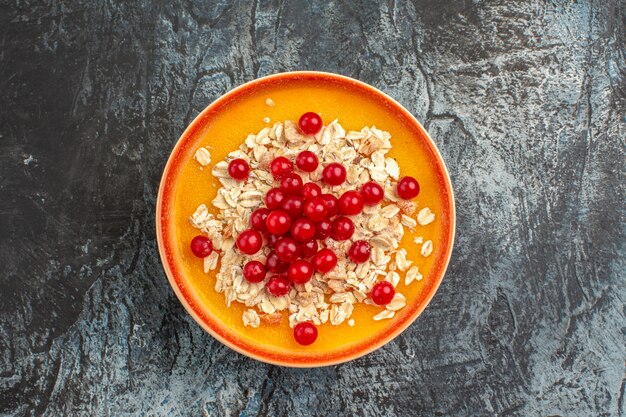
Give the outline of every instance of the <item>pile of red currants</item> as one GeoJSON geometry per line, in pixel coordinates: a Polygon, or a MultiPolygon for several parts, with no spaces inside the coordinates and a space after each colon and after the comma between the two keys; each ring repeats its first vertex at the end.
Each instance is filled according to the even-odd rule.
{"type": "MultiPolygon", "coordinates": [[[[292,283],[304,284],[311,280],[315,272],[326,273],[334,269],[337,263],[337,255],[328,248],[320,247],[320,242],[329,237],[337,241],[344,241],[351,238],[356,228],[350,217],[361,213],[364,207],[380,203],[385,195],[381,185],[372,181],[363,184],[360,190],[350,190],[337,197],[329,193],[323,193],[320,186],[313,182],[304,183],[296,168],[303,172],[314,172],[320,164],[317,157],[312,151],[302,151],[297,156],[294,163],[284,156],[276,157],[268,167],[277,185],[266,193],[264,200],[266,205],[253,211],[250,217],[250,228],[240,233],[236,240],[236,246],[241,253],[248,255],[257,254],[265,244],[271,248],[264,264],[255,260],[248,261],[243,267],[243,276],[248,282],[257,283],[264,281],[269,272],[270,276],[266,283],[267,290],[273,295],[279,297],[289,293],[292,283]]],[[[328,186],[342,185],[346,179],[346,169],[341,163],[331,163],[323,168],[322,179],[328,186]]],[[[395,293],[394,286],[382,280],[374,286],[370,295],[376,304],[385,305],[391,301],[395,293]]],[[[347,254],[353,263],[363,263],[369,260],[371,252],[370,244],[362,239],[352,243],[347,254]]],[[[299,130],[305,134],[315,134],[322,128],[322,120],[318,114],[310,112],[304,114],[299,121],[299,130]]],[[[419,194],[419,184],[413,177],[403,177],[397,184],[398,197],[411,200],[419,194]]],[[[300,344],[311,344],[317,336],[317,330],[312,323],[299,323],[294,330],[294,336],[300,344]]],[[[251,169],[244,159],[233,159],[228,166],[229,175],[235,180],[246,181],[251,169]]],[[[203,236],[196,236],[191,243],[191,250],[198,257],[207,257],[213,250],[211,241],[203,236]]]]}

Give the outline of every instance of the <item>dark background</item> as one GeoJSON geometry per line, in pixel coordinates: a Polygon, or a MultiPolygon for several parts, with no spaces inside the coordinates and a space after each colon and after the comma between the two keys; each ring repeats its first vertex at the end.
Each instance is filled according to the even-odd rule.
{"type": "Polygon", "coordinates": [[[218,2],[166,1],[0,1],[0,416],[252,415],[399,415],[625,415],[625,400],[626,173],[626,13],[623,1],[323,1],[218,2]],[[344,365],[312,370],[285,369],[254,362],[221,345],[192,322],[170,289],[160,263],[155,242],[154,207],[160,176],[169,152],[185,127],[201,109],[229,89],[260,76],[299,68],[337,72],[368,82],[396,98],[423,122],[444,155],[456,191],[458,217],[456,243],[449,271],[431,305],[407,331],[379,351],[344,365]]]}

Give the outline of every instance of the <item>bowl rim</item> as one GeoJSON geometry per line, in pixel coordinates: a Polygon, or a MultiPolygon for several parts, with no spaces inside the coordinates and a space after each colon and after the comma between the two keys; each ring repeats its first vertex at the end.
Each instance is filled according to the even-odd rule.
{"type": "MultiPolygon", "coordinates": [[[[382,91],[366,83],[344,75],[320,71],[288,71],[257,78],[229,90],[204,108],[185,129],[172,149],[164,168],[160,182],[156,203],[156,236],[161,263],[171,286],[179,300],[187,312],[206,332],[228,347],[248,357],[269,364],[298,368],[310,368],[334,365],[353,360],[368,354],[392,341],[419,317],[436,293],[444,277],[449,264],[455,240],[456,224],[455,199],[449,173],[439,149],[421,123],[400,103],[382,91]],[[168,179],[174,173],[173,166],[177,161],[180,150],[201,126],[203,121],[210,118],[212,111],[242,93],[259,85],[287,79],[303,79],[301,78],[330,80],[340,83],[347,83],[365,90],[374,96],[378,96],[389,103],[420,131],[436,158],[435,162],[442,171],[445,188],[449,196],[448,212],[449,216],[449,234],[447,238],[445,253],[433,279],[433,283],[421,298],[419,303],[412,312],[396,324],[390,332],[357,350],[347,350],[336,355],[327,354],[313,360],[307,360],[301,357],[266,354],[263,350],[250,347],[250,343],[236,343],[238,338],[211,326],[194,307],[193,300],[186,297],[175,277],[167,250],[169,243],[165,237],[167,231],[164,227],[164,195],[169,188],[168,179]]],[[[215,322],[227,328],[216,318],[215,322]]]]}

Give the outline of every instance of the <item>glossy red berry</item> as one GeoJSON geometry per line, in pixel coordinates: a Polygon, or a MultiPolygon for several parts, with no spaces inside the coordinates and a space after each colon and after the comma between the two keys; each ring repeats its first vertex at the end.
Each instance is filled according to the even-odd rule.
{"type": "Polygon", "coordinates": [[[331,194],[322,194],[321,198],[326,206],[328,210],[328,217],[332,217],[333,216],[339,212],[339,201],[336,197],[331,194]]]}
{"type": "Polygon", "coordinates": [[[190,246],[191,250],[196,257],[204,258],[212,253],[213,249],[213,245],[211,241],[207,237],[200,235],[193,237],[190,246]]]}
{"type": "Polygon", "coordinates": [[[268,255],[266,259],[265,266],[268,271],[271,272],[280,274],[286,272],[288,268],[289,264],[281,260],[278,256],[275,251],[271,251],[268,255]]]}
{"type": "Polygon", "coordinates": [[[380,281],[372,288],[370,296],[371,296],[373,302],[378,305],[385,305],[389,304],[392,300],[395,294],[395,290],[393,286],[390,282],[384,281],[380,281]]]}
{"type": "Polygon", "coordinates": [[[266,223],[267,230],[272,234],[277,235],[282,235],[288,232],[291,226],[291,219],[289,215],[285,212],[280,210],[273,211],[267,216],[266,223]]]}
{"type": "Polygon", "coordinates": [[[322,173],[322,177],[324,181],[328,184],[333,186],[342,184],[345,180],[347,175],[345,167],[339,163],[332,163],[325,167],[322,173]]]}
{"type": "Polygon", "coordinates": [[[282,237],[277,241],[275,251],[278,256],[282,261],[287,262],[291,262],[298,258],[300,254],[300,248],[297,242],[293,239],[289,237],[282,237]]]}
{"type": "Polygon", "coordinates": [[[350,190],[343,193],[339,199],[339,210],[342,214],[347,215],[357,215],[363,210],[364,202],[363,196],[358,191],[350,190]]]}
{"type": "Polygon", "coordinates": [[[306,242],[305,242],[300,245],[300,249],[301,253],[300,254],[302,258],[307,258],[311,257],[317,253],[319,247],[317,241],[315,240],[311,240],[306,242]]]}
{"type": "Polygon", "coordinates": [[[305,260],[300,259],[293,262],[289,265],[288,272],[288,277],[292,282],[297,283],[303,284],[307,282],[311,279],[314,272],[314,269],[311,263],[305,260]]]}
{"type": "Polygon", "coordinates": [[[251,213],[250,219],[250,223],[253,229],[260,231],[267,231],[266,223],[266,219],[270,212],[270,210],[266,208],[258,208],[251,213]]]}
{"type": "Polygon", "coordinates": [[[300,118],[298,123],[298,127],[301,132],[305,134],[314,134],[318,133],[321,129],[323,125],[322,118],[316,113],[312,112],[308,112],[303,114],[300,118]]]}
{"type": "Polygon", "coordinates": [[[317,197],[320,197],[322,194],[321,188],[316,184],[311,182],[309,182],[303,185],[302,193],[302,196],[305,200],[310,199],[317,197]]]}
{"type": "Polygon", "coordinates": [[[371,251],[371,247],[369,243],[363,240],[358,240],[353,243],[349,249],[348,254],[353,263],[364,263],[370,259],[371,251]]]}
{"type": "Polygon", "coordinates": [[[323,221],[317,223],[316,225],[316,229],[315,238],[318,239],[324,239],[330,236],[332,228],[332,223],[328,220],[321,220],[323,221]]]}
{"type": "Polygon", "coordinates": [[[383,200],[384,196],[384,191],[381,185],[375,182],[372,181],[365,183],[362,187],[361,193],[363,197],[365,205],[371,206],[375,205],[379,203],[383,200]]]}
{"type": "Polygon", "coordinates": [[[265,277],[266,273],[266,268],[261,262],[253,260],[246,263],[243,268],[243,275],[246,280],[251,283],[257,283],[263,281],[265,277]]]}
{"type": "Polygon", "coordinates": [[[268,209],[273,210],[280,208],[282,204],[286,197],[284,193],[281,189],[277,188],[272,188],[266,193],[265,198],[265,202],[268,209]]]}
{"type": "Polygon", "coordinates": [[[229,175],[234,179],[239,180],[243,180],[247,179],[250,171],[250,168],[247,162],[243,159],[237,158],[229,162],[228,169],[229,175]]]}
{"type": "Polygon", "coordinates": [[[293,195],[287,197],[282,204],[282,210],[284,211],[293,219],[301,217],[303,212],[304,201],[302,197],[293,195]]]}
{"type": "Polygon", "coordinates": [[[313,324],[309,322],[302,322],[295,325],[294,330],[294,338],[298,344],[306,346],[311,345],[317,339],[318,333],[317,327],[313,324]]]}
{"type": "Polygon", "coordinates": [[[302,190],[303,186],[303,182],[301,176],[295,173],[286,173],[281,177],[280,182],[280,189],[287,195],[300,194],[302,190]]]}
{"type": "Polygon", "coordinates": [[[304,208],[303,212],[306,217],[315,222],[318,222],[323,220],[327,217],[328,213],[328,209],[321,197],[317,197],[306,201],[304,204],[304,208]]]}
{"type": "Polygon", "coordinates": [[[266,236],[267,241],[267,245],[271,248],[275,248],[276,243],[281,236],[269,233],[266,236]]]}
{"type": "Polygon", "coordinates": [[[288,173],[293,172],[294,168],[292,162],[285,157],[279,156],[273,160],[270,164],[270,171],[272,175],[275,179],[280,179],[284,174],[288,173]]]}
{"type": "Polygon", "coordinates": [[[406,177],[401,178],[397,184],[397,192],[399,197],[403,199],[408,200],[415,198],[419,193],[420,189],[419,184],[415,178],[408,176],[404,176],[406,177]]]}
{"type": "Polygon", "coordinates": [[[240,233],[236,241],[237,248],[244,254],[252,255],[260,250],[263,242],[261,234],[257,230],[249,229],[240,233]]]}
{"type": "Polygon", "coordinates": [[[333,251],[327,248],[324,248],[317,252],[313,258],[312,263],[316,271],[322,273],[326,273],[332,270],[337,264],[337,258],[333,251]]]}
{"type": "Polygon", "coordinates": [[[353,235],[355,228],[354,224],[350,218],[344,216],[340,216],[335,219],[332,223],[331,236],[333,240],[340,241],[347,240],[353,235]]]}
{"type": "Polygon", "coordinates": [[[290,284],[289,280],[285,277],[277,275],[273,275],[268,281],[266,285],[267,288],[270,293],[275,296],[278,297],[286,295],[290,289],[290,284]]]}
{"type": "Polygon", "coordinates": [[[312,172],[316,170],[319,164],[318,158],[313,152],[309,151],[303,151],[298,154],[296,160],[296,164],[299,169],[306,172],[312,172]]]}
{"type": "Polygon", "coordinates": [[[314,238],[315,234],[315,224],[309,219],[305,218],[301,218],[292,223],[291,228],[291,235],[296,241],[301,242],[305,242],[310,240],[314,238]]]}

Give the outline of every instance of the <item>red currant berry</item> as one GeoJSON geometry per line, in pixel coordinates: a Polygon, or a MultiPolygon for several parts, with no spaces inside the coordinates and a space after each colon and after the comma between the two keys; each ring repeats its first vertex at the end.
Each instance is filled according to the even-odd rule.
{"type": "Polygon", "coordinates": [[[286,212],[292,219],[301,217],[303,210],[304,200],[299,196],[289,196],[283,201],[282,206],[282,210],[286,212]]]}
{"type": "Polygon", "coordinates": [[[347,240],[353,235],[355,228],[354,224],[350,218],[343,216],[341,216],[332,221],[332,225],[331,236],[333,240],[340,241],[347,240]]]}
{"type": "Polygon", "coordinates": [[[310,240],[300,245],[301,255],[302,258],[307,258],[311,257],[317,253],[319,247],[317,241],[315,240],[310,240]]]}
{"type": "Polygon", "coordinates": [[[270,272],[277,273],[283,273],[287,271],[289,264],[281,260],[278,256],[275,251],[271,251],[268,255],[266,259],[265,265],[266,269],[270,272]]]}
{"type": "Polygon", "coordinates": [[[303,171],[308,172],[312,172],[316,170],[319,164],[318,158],[313,152],[309,151],[303,151],[298,154],[296,159],[296,163],[297,167],[303,171]]]}
{"type": "Polygon", "coordinates": [[[297,283],[303,284],[309,281],[312,277],[314,271],[313,267],[309,261],[303,260],[296,260],[289,265],[288,272],[288,277],[292,282],[297,283]]]}
{"type": "Polygon", "coordinates": [[[255,260],[247,262],[244,266],[243,271],[243,275],[246,280],[251,283],[257,283],[263,281],[265,277],[266,273],[266,267],[260,262],[255,260]]]}
{"type": "Polygon", "coordinates": [[[321,189],[317,184],[310,182],[303,185],[302,194],[302,195],[305,200],[310,199],[317,197],[321,197],[322,193],[321,189]]]}
{"type": "Polygon", "coordinates": [[[389,304],[392,300],[395,294],[395,290],[393,286],[390,282],[385,281],[381,281],[373,286],[370,294],[373,302],[378,305],[385,305],[389,304]]]}
{"type": "Polygon", "coordinates": [[[266,225],[267,229],[271,234],[280,235],[287,233],[291,226],[291,219],[288,214],[283,211],[277,210],[271,212],[267,217],[266,221],[266,225]]]}
{"type": "Polygon", "coordinates": [[[337,258],[333,251],[327,248],[324,248],[317,252],[313,258],[312,261],[315,270],[321,273],[326,273],[332,270],[336,266],[337,262],[337,258]]]}
{"type": "Polygon", "coordinates": [[[315,235],[315,224],[310,220],[306,218],[301,218],[292,223],[291,229],[291,235],[296,241],[301,242],[305,242],[311,240],[315,235]]]}
{"type": "Polygon", "coordinates": [[[275,179],[280,179],[285,173],[293,172],[294,168],[292,162],[285,157],[279,156],[273,160],[270,164],[270,171],[272,175],[275,179]]]}
{"type": "Polygon", "coordinates": [[[229,175],[234,179],[239,180],[243,180],[247,179],[250,171],[250,168],[247,162],[243,159],[237,158],[229,162],[228,169],[229,175]]]}
{"type": "Polygon", "coordinates": [[[240,233],[236,241],[237,248],[244,254],[252,255],[260,250],[263,242],[261,234],[257,231],[252,229],[248,229],[240,233]]]}
{"type": "Polygon", "coordinates": [[[275,296],[278,297],[286,295],[290,289],[290,283],[288,279],[282,276],[274,275],[268,281],[266,285],[267,288],[270,293],[275,296]]]}
{"type": "Polygon", "coordinates": [[[203,258],[211,254],[213,250],[213,245],[211,241],[207,237],[199,235],[192,239],[190,246],[191,246],[191,250],[196,257],[203,258]]]}
{"type": "Polygon", "coordinates": [[[328,217],[332,217],[333,216],[339,212],[339,200],[334,196],[330,194],[322,194],[322,196],[321,197],[328,210],[328,217]]]}
{"type": "Polygon", "coordinates": [[[328,220],[321,220],[323,221],[317,223],[316,226],[316,231],[315,238],[318,239],[324,239],[330,236],[332,228],[332,223],[328,220]]]}
{"type": "Polygon", "coordinates": [[[420,189],[419,184],[415,178],[408,176],[404,176],[406,177],[401,178],[397,184],[397,192],[399,197],[403,199],[408,200],[415,198],[419,193],[420,189]]]}
{"type": "Polygon", "coordinates": [[[280,208],[282,204],[286,197],[284,193],[281,189],[277,188],[272,188],[266,193],[265,200],[266,205],[268,209],[273,210],[280,208]]]}
{"type": "Polygon", "coordinates": [[[370,181],[363,185],[361,193],[363,197],[365,205],[371,206],[375,205],[379,203],[383,200],[384,196],[384,191],[382,187],[376,182],[370,181]]]}
{"type": "Polygon", "coordinates": [[[281,177],[280,182],[280,189],[287,195],[291,195],[298,194],[302,191],[303,185],[302,179],[299,174],[293,173],[286,173],[281,177]]]}
{"type": "Polygon", "coordinates": [[[345,180],[347,175],[345,167],[339,163],[332,163],[325,167],[322,173],[323,180],[328,184],[333,186],[342,184],[345,180]]]}
{"type": "Polygon", "coordinates": [[[260,231],[267,231],[266,222],[267,217],[270,212],[270,210],[266,208],[259,208],[252,212],[250,218],[250,222],[253,229],[260,231]]]}
{"type": "Polygon", "coordinates": [[[348,254],[351,260],[355,263],[364,263],[370,259],[371,251],[371,247],[369,243],[363,240],[359,240],[354,242],[349,249],[348,254]]]}
{"type": "Polygon", "coordinates": [[[298,243],[294,239],[287,237],[281,237],[277,242],[275,251],[278,256],[282,261],[286,262],[290,262],[294,260],[299,257],[300,253],[300,249],[298,243]]]}
{"type": "Polygon", "coordinates": [[[267,241],[267,245],[271,248],[275,248],[276,243],[281,236],[273,234],[272,235],[271,233],[266,235],[267,241]]]}
{"type": "Polygon", "coordinates": [[[297,324],[294,328],[294,340],[301,345],[311,345],[317,339],[318,333],[317,327],[313,324],[309,322],[302,322],[297,324]]]}
{"type": "Polygon", "coordinates": [[[321,129],[323,124],[321,117],[316,113],[312,112],[308,112],[303,114],[300,118],[298,123],[298,127],[301,132],[305,134],[314,134],[318,133],[321,129]]]}
{"type": "Polygon", "coordinates": [[[304,204],[304,215],[314,222],[318,222],[324,220],[328,214],[328,210],[326,205],[322,199],[320,197],[307,200],[304,204]]]}
{"type": "Polygon", "coordinates": [[[352,190],[344,192],[339,199],[339,204],[340,212],[345,215],[357,215],[363,210],[364,202],[363,196],[359,192],[352,190]]]}

